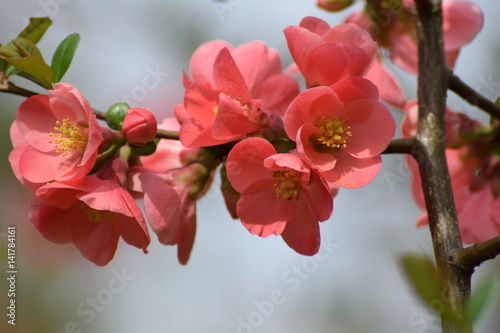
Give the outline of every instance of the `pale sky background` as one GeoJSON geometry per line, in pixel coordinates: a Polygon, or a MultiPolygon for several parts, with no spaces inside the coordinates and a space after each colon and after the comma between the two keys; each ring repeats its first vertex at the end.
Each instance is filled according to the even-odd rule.
{"type": "MultiPolygon", "coordinates": [[[[0,94],[0,120],[2,124],[2,214],[0,234],[5,233],[8,224],[16,226],[18,250],[18,330],[5,324],[5,315],[2,310],[0,326],[2,332],[30,332],[213,333],[354,333],[365,332],[388,333],[440,332],[438,319],[414,297],[398,266],[398,257],[408,251],[432,255],[429,229],[415,229],[415,222],[420,212],[413,202],[408,186],[409,178],[401,156],[384,156],[384,167],[373,183],[360,190],[341,190],[334,202],[335,208],[332,218],[320,225],[324,244],[317,257],[300,256],[286,246],[280,237],[260,238],[249,234],[238,221],[232,220],[226,211],[216,181],[211,191],[199,203],[197,236],[190,262],[184,267],[177,263],[176,248],[159,245],[153,233],[148,255],[122,242],[113,261],[104,268],[97,267],[80,256],[71,246],[52,245],[34,231],[27,218],[30,194],[13,177],[6,160],[9,148],[7,129],[22,98],[0,94]],[[97,300],[94,311],[91,304],[93,298],[97,300]]],[[[60,41],[73,32],[81,33],[81,41],[72,66],[63,80],[76,86],[87,98],[94,108],[105,111],[115,100],[129,100],[131,105],[149,108],[161,118],[172,115],[173,106],[182,102],[181,72],[187,71],[190,55],[201,43],[220,38],[236,45],[259,39],[280,52],[285,67],[291,62],[282,30],[289,25],[297,25],[301,18],[308,15],[321,17],[333,25],[342,21],[346,13],[330,14],[315,8],[315,0],[229,0],[225,3],[207,0],[82,1],[76,0],[1,0],[0,21],[0,43],[4,44],[21,30],[30,16],[50,16],[54,22],[39,46],[48,62],[60,41]],[[146,89],[145,81],[156,83],[154,89],[146,89]]],[[[485,25],[482,33],[460,55],[456,72],[473,87],[492,99],[500,95],[498,20],[499,7],[497,0],[478,1],[485,13],[485,25]]],[[[480,321],[477,332],[498,332],[500,304],[498,299],[480,321]]],[[[474,283],[487,274],[500,271],[498,259],[486,264],[478,270],[474,283]]],[[[415,96],[415,78],[396,70],[410,97],[415,96]]],[[[474,110],[451,94],[449,105],[458,111],[474,114],[474,110]]],[[[7,294],[0,288],[2,305],[7,294]]],[[[397,121],[402,115],[393,111],[397,121]]]]}

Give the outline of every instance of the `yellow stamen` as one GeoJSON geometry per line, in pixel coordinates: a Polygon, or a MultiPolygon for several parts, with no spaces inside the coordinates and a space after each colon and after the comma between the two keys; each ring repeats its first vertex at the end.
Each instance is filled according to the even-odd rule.
{"type": "Polygon", "coordinates": [[[277,197],[281,197],[290,200],[293,198],[298,199],[302,187],[300,183],[300,179],[301,173],[291,169],[285,169],[273,172],[274,187],[277,197]]]}
{"type": "Polygon", "coordinates": [[[88,128],[79,124],[75,124],[68,118],[61,121],[56,121],[56,125],[54,128],[55,131],[60,133],[58,135],[52,132],[48,135],[52,137],[55,136],[57,137],[50,141],[50,143],[54,144],[57,153],[62,153],[63,156],[69,155],[73,153],[76,153],[83,156],[88,140],[88,128]]]}
{"type": "Polygon", "coordinates": [[[347,144],[347,139],[352,136],[352,133],[347,130],[351,127],[346,125],[347,121],[338,116],[327,117],[323,116],[317,120],[314,124],[317,129],[318,129],[316,133],[312,134],[309,138],[313,144],[313,145],[323,147],[334,148],[336,149],[345,148],[347,144]]]}

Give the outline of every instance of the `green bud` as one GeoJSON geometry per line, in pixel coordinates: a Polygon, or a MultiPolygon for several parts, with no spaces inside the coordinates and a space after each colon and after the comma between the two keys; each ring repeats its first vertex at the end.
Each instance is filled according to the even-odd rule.
{"type": "Polygon", "coordinates": [[[159,140],[160,139],[156,139],[154,140],[149,142],[142,146],[138,146],[130,144],[131,152],[136,155],[141,156],[147,156],[153,154],[156,150],[157,144],[159,140]]]}
{"type": "Polygon", "coordinates": [[[114,104],[108,109],[108,110],[106,114],[106,120],[109,127],[115,130],[121,130],[123,122],[129,108],[130,108],[128,104],[124,102],[118,102],[114,104]]]}

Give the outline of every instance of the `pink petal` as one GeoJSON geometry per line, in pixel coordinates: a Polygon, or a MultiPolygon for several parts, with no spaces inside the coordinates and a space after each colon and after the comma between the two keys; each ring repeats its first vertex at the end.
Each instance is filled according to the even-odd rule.
{"type": "Polygon", "coordinates": [[[41,151],[47,152],[55,150],[54,144],[50,143],[52,139],[48,134],[54,132],[54,128],[57,120],[54,116],[50,107],[48,95],[36,95],[25,100],[18,108],[16,116],[16,123],[20,134],[27,143],[41,151]]]}
{"type": "Polygon", "coordinates": [[[297,81],[290,76],[286,75],[273,75],[267,79],[259,86],[255,96],[259,97],[266,109],[273,111],[280,116],[284,116],[286,109],[293,100],[299,93],[299,86],[297,81]]]}
{"type": "Polygon", "coordinates": [[[347,146],[342,150],[352,155],[361,158],[371,157],[379,154],[386,149],[395,132],[396,125],[393,117],[385,105],[373,100],[358,100],[347,104],[339,115],[348,118],[347,125],[349,125],[352,136],[347,139],[347,146]]]}
{"type": "Polygon", "coordinates": [[[303,75],[306,80],[306,86],[311,87],[319,85],[330,85],[348,76],[356,76],[365,74],[371,62],[371,57],[363,50],[355,46],[348,44],[341,43],[337,44],[324,44],[310,51],[305,60],[303,66],[299,66],[303,75]]]}
{"type": "Polygon", "coordinates": [[[271,182],[273,177],[271,171],[264,167],[263,160],[271,155],[276,154],[276,151],[270,142],[261,138],[248,138],[241,141],[232,148],[228,155],[226,163],[226,171],[231,185],[240,193],[247,192],[252,184],[263,181],[271,182]]]}
{"type": "Polygon", "coordinates": [[[223,91],[233,98],[239,98],[244,104],[248,103],[251,99],[250,91],[242,75],[232,57],[228,49],[224,48],[219,53],[215,61],[214,68],[214,78],[215,86],[223,91]]]}
{"type": "Polygon", "coordinates": [[[321,171],[325,171],[330,170],[336,166],[337,160],[336,154],[337,150],[327,148],[323,151],[317,151],[309,138],[311,135],[317,132],[317,128],[311,123],[305,123],[299,130],[297,138],[297,150],[302,158],[309,164],[314,168],[321,171]]]}
{"type": "Polygon", "coordinates": [[[324,221],[328,219],[331,215],[333,211],[333,198],[328,186],[324,180],[316,172],[312,172],[311,176],[311,180],[309,188],[309,195],[305,196],[311,211],[315,214],[314,215],[315,219],[319,221],[324,221]]]}
{"type": "Polygon", "coordinates": [[[416,41],[408,34],[401,34],[393,33],[391,37],[392,41],[391,60],[398,66],[410,73],[416,75],[418,72],[418,60],[417,55],[418,53],[416,41]]]}
{"type": "Polygon", "coordinates": [[[231,52],[232,57],[246,83],[246,85],[250,91],[252,96],[257,96],[256,91],[264,80],[270,76],[280,74],[282,67],[279,55],[276,51],[267,47],[263,42],[258,41],[254,41],[239,46],[231,52]]]}
{"type": "Polygon", "coordinates": [[[466,1],[448,1],[443,3],[443,23],[444,45],[445,50],[456,50],[471,42],[481,29],[483,24],[483,14],[480,8],[474,3],[466,1]]]}
{"type": "Polygon", "coordinates": [[[374,83],[377,87],[379,91],[380,95],[380,99],[386,102],[392,106],[402,109],[406,102],[406,98],[403,89],[397,80],[383,65],[380,60],[381,59],[375,58],[371,66],[366,75],[366,78],[374,83]]]}
{"type": "Polygon", "coordinates": [[[307,57],[310,51],[319,46],[325,43],[322,37],[312,32],[305,28],[294,26],[290,26],[284,29],[284,33],[287,41],[288,47],[293,58],[298,67],[302,70],[307,57]]]}
{"type": "Polygon", "coordinates": [[[362,99],[369,99],[378,100],[379,94],[377,87],[369,80],[362,77],[356,76],[352,76],[344,79],[330,86],[334,91],[341,101],[345,104],[355,100],[362,99]]]}
{"type": "Polygon", "coordinates": [[[319,173],[327,180],[327,181],[339,187],[348,188],[359,188],[364,186],[371,182],[378,173],[382,165],[382,159],[379,155],[371,158],[356,158],[339,150],[337,153],[338,160],[336,165],[332,170],[319,173]]]}
{"type": "Polygon", "coordinates": [[[221,50],[225,48],[232,49],[231,45],[223,41],[215,40],[203,44],[196,49],[191,58],[190,65],[190,72],[193,80],[201,84],[205,83],[209,83],[213,86],[215,83],[213,77],[213,71],[215,60],[221,50]]]}
{"type": "Polygon", "coordinates": [[[119,235],[112,222],[103,220],[101,223],[96,223],[87,220],[85,224],[88,228],[88,236],[74,241],[74,243],[77,248],[84,257],[99,266],[105,266],[114,256],[118,245],[119,235]]]}
{"type": "Polygon", "coordinates": [[[358,48],[366,52],[370,59],[374,56],[377,48],[377,44],[366,30],[353,23],[346,23],[333,26],[323,37],[326,43],[344,43],[349,44],[358,48]]]}
{"type": "Polygon", "coordinates": [[[287,222],[291,219],[295,212],[297,203],[295,200],[288,200],[276,196],[273,182],[264,180],[254,184],[255,190],[246,191],[250,194],[244,193],[243,192],[237,204],[237,214],[245,228],[252,234],[262,237],[267,237],[273,234],[280,235],[283,231],[287,222]],[[266,209],[257,209],[257,207],[266,207],[266,209]]]}
{"type": "Polygon", "coordinates": [[[329,24],[323,20],[319,18],[311,16],[306,16],[308,17],[305,17],[300,21],[299,26],[308,30],[320,36],[324,36],[331,28],[329,24]]]}
{"type": "Polygon", "coordinates": [[[231,98],[228,95],[221,93],[219,101],[218,113],[215,119],[212,130],[212,137],[218,140],[228,142],[243,138],[248,134],[257,131],[261,128],[259,121],[253,110],[254,106],[244,106],[238,101],[231,98]]]}
{"type": "Polygon", "coordinates": [[[19,169],[23,178],[30,182],[37,183],[45,183],[54,179],[65,180],[73,177],[76,164],[78,163],[78,159],[74,156],[68,156],[66,157],[61,154],[54,151],[47,153],[43,153],[29,146],[28,145],[20,157],[19,164],[19,169]],[[43,168],[39,167],[43,164],[43,168]]]}
{"type": "Polygon", "coordinates": [[[54,90],[49,90],[48,92],[50,104],[50,107],[56,119],[60,120],[68,118],[76,124],[82,122],[87,123],[89,117],[92,113],[92,109],[89,103],[81,93],[72,85],[65,83],[57,83],[54,90]]]}
{"type": "Polygon", "coordinates": [[[149,224],[158,237],[158,241],[162,244],[169,245],[175,245],[178,241],[178,234],[179,222],[181,218],[181,212],[179,208],[181,204],[180,198],[174,188],[165,183],[161,178],[153,174],[141,173],[139,177],[144,190],[144,208],[149,224]]]}
{"type": "Polygon", "coordinates": [[[313,255],[317,253],[320,247],[320,232],[318,223],[313,214],[310,212],[309,207],[305,201],[301,200],[298,204],[295,212],[295,216],[288,222],[285,229],[282,234],[283,240],[293,249],[298,253],[304,255],[313,255]]]}
{"type": "Polygon", "coordinates": [[[196,233],[196,209],[195,205],[196,203],[193,199],[192,202],[184,203],[187,207],[183,211],[183,215],[180,226],[179,231],[179,241],[177,247],[177,253],[179,264],[186,265],[190,257],[191,252],[193,247],[196,233]]]}

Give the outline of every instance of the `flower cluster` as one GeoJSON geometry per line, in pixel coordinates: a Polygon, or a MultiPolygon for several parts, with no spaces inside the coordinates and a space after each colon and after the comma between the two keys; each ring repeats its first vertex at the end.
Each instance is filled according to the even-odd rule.
{"type": "Polygon", "coordinates": [[[368,32],[351,22],[331,27],[318,18],[305,17],[298,26],[287,27],[284,32],[294,63],[285,72],[278,52],[257,41],[235,47],[223,41],[212,41],[201,45],[192,55],[189,72],[183,75],[184,101],[174,109],[175,117],[158,122],[149,110],[129,107],[126,103],[115,103],[104,117],[108,125],[99,122],[89,103],[76,88],[66,83],[58,83],[48,94],[29,97],[19,108],[10,132],[14,148],[9,158],[14,172],[19,181],[34,192],[30,217],[32,223],[46,239],[58,243],[73,243],[84,257],[98,265],[105,265],[113,258],[120,238],[145,252],[150,242],[149,228],[153,231],[161,244],[177,246],[178,261],[184,265],[189,259],[196,235],[196,202],[209,190],[218,169],[221,175],[221,189],[228,210],[250,233],[263,237],[278,235],[297,253],[312,255],[318,251],[320,243],[319,222],[329,219],[333,211],[333,199],[340,188],[360,188],[374,179],[382,165],[381,153],[386,149],[395,132],[395,122],[387,107],[379,101],[379,88],[366,77],[374,63],[377,45],[368,32]],[[159,140],[158,131],[178,131],[179,140],[159,140]],[[300,73],[306,84],[302,93],[294,74],[300,73]],[[143,209],[139,208],[137,199],[142,199],[143,209]]]}
{"type": "MultiPolygon", "coordinates": [[[[500,235],[500,127],[498,123],[485,126],[463,114],[447,108],[445,122],[446,156],[457,212],[462,241],[467,244],[481,242],[500,235]]],[[[403,136],[408,137],[414,135],[416,131],[418,111],[417,100],[408,103],[405,109],[406,116],[402,124],[402,130],[403,136]]],[[[420,207],[425,208],[420,175],[415,159],[408,157],[408,166],[413,175],[412,180],[412,188],[415,199],[420,207]]],[[[426,210],[416,224],[421,227],[429,224],[426,210]]]]}

